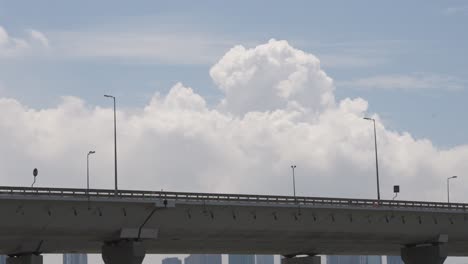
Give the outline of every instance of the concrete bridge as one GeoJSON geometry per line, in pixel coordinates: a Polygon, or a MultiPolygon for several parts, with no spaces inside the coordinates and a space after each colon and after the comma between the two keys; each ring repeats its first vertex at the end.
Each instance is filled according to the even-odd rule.
{"type": "Polygon", "coordinates": [[[146,253],[204,253],[279,254],[285,256],[283,262],[287,264],[300,263],[320,263],[319,254],[402,255],[406,264],[421,263],[442,263],[447,256],[468,256],[468,204],[427,202],[306,197],[197,193],[139,191],[121,190],[115,195],[114,190],[42,188],[0,187],[0,253],[10,255],[6,263],[42,263],[41,253],[101,253],[106,264],[141,263],[146,253]]]}

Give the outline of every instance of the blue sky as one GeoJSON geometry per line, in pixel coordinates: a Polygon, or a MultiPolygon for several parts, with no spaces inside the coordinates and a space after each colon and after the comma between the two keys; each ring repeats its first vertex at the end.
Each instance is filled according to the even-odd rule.
{"type": "Polygon", "coordinates": [[[226,52],[236,44],[253,47],[272,38],[287,40],[292,46],[315,55],[321,60],[323,68],[335,82],[337,98],[364,97],[370,104],[369,111],[379,113],[389,128],[413,133],[414,137],[431,139],[438,147],[449,147],[466,143],[468,139],[468,126],[464,120],[467,109],[468,35],[465,28],[468,23],[468,1],[393,1],[389,2],[365,1],[295,1],[287,4],[283,1],[239,1],[228,3],[217,1],[139,1],[131,3],[127,1],[1,1],[0,3],[0,24],[12,38],[25,38],[26,30],[33,29],[42,32],[50,42],[47,49],[38,49],[26,55],[0,58],[0,95],[14,98],[29,106],[37,108],[50,107],[60,103],[60,96],[69,95],[81,97],[90,105],[107,105],[101,94],[111,92],[119,96],[119,106],[131,108],[145,105],[156,91],[167,92],[172,85],[179,81],[192,87],[211,104],[216,104],[221,95],[209,75],[209,69],[226,52]]]}

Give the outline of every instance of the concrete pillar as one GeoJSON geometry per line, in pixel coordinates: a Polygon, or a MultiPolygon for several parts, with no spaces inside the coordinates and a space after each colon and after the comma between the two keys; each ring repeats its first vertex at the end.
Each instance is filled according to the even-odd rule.
{"type": "Polygon", "coordinates": [[[43,262],[43,256],[39,255],[28,254],[28,255],[15,256],[9,257],[6,260],[6,264],[42,264],[43,262]]]}
{"type": "Polygon", "coordinates": [[[406,247],[401,249],[401,256],[405,264],[443,264],[447,256],[447,248],[446,244],[437,244],[435,245],[424,245],[420,246],[406,247]]]}
{"type": "Polygon", "coordinates": [[[141,264],[145,256],[145,249],[142,242],[136,241],[127,241],[124,240],[116,242],[104,244],[102,248],[102,258],[105,264],[141,264]]]}
{"type": "Polygon", "coordinates": [[[281,264],[321,264],[321,257],[319,256],[305,256],[303,257],[286,257],[281,259],[281,264]]]}

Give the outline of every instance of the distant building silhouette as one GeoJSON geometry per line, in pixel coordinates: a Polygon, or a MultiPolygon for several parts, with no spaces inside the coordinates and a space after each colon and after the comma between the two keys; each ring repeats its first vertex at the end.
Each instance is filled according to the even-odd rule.
{"type": "Polygon", "coordinates": [[[387,264],[404,264],[403,260],[402,260],[401,256],[387,256],[387,264]]]}
{"type": "Polygon", "coordinates": [[[194,254],[190,255],[184,259],[184,264],[221,264],[222,260],[222,258],[220,254],[194,254]]]}
{"type": "Polygon", "coordinates": [[[382,256],[361,256],[364,257],[366,260],[365,264],[382,264],[382,256]]]}
{"type": "Polygon", "coordinates": [[[274,256],[272,255],[256,255],[256,264],[274,264],[274,256]]]}
{"type": "Polygon", "coordinates": [[[0,264],[5,264],[6,262],[6,256],[2,255],[0,255],[0,264]]]}
{"type": "Polygon", "coordinates": [[[327,256],[327,264],[382,264],[382,260],[381,256],[362,256],[356,255],[358,256],[338,255],[331,255],[327,256]]]}
{"type": "Polygon", "coordinates": [[[63,254],[63,264],[86,264],[88,263],[87,258],[87,254],[63,254]]]}
{"type": "Polygon", "coordinates": [[[162,264],[182,264],[182,262],[179,258],[175,257],[171,257],[169,258],[165,258],[162,260],[162,264]]]}
{"type": "Polygon", "coordinates": [[[327,258],[327,264],[364,264],[362,263],[361,262],[361,256],[355,256],[337,255],[328,255],[327,258]]]}
{"type": "Polygon", "coordinates": [[[228,264],[255,264],[255,255],[247,255],[233,254],[229,254],[228,258],[229,262],[228,264]]]}

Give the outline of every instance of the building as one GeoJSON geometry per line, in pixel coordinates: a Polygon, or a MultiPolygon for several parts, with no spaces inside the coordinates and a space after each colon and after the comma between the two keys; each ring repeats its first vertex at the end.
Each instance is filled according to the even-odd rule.
{"type": "Polygon", "coordinates": [[[327,264],[363,264],[365,263],[361,263],[361,256],[356,256],[338,255],[328,255],[327,258],[327,264]]]}
{"type": "Polygon", "coordinates": [[[179,258],[175,257],[170,257],[172,258],[165,258],[162,260],[162,264],[182,264],[182,262],[179,258]]]}
{"type": "Polygon", "coordinates": [[[233,254],[229,254],[228,258],[229,262],[228,264],[255,264],[255,255],[247,255],[233,254]]]}
{"type": "Polygon", "coordinates": [[[365,264],[382,264],[382,256],[360,256],[363,257],[365,260],[365,264]]]}
{"type": "Polygon", "coordinates": [[[403,260],[402,260],[401,256],[387,256],[387,264],[404,264],[403,260]]]}
{"type": "Polygon", "coordinates": [[[88,263],[86,254],[63,254],[63,264],[86,264],[88,263]]]}
{"type": "Polygon", "coordinates": [[[381,256],[363,256],[355,255],[357,256],[337,255],[331,255],[327,256],[327,264],[382,264],[382,260],[381,256]]]}
{"type": "Polygon", "coordinates": [[[272,255],[256,255],[256,264],[274,264],[274,256],[272,255]]]}
{"type": "Polygon", "coordinates": [[[194,254],[190,255],[184,259],[184,264],[221,264],[222,260],[222,258],[220,254],[194,254]]]}
{"type": "Polygon", "coordinates": [[[6,256],[2,255],[0,255],[0,264],[5,264],[6,262],[6,256]]]}

